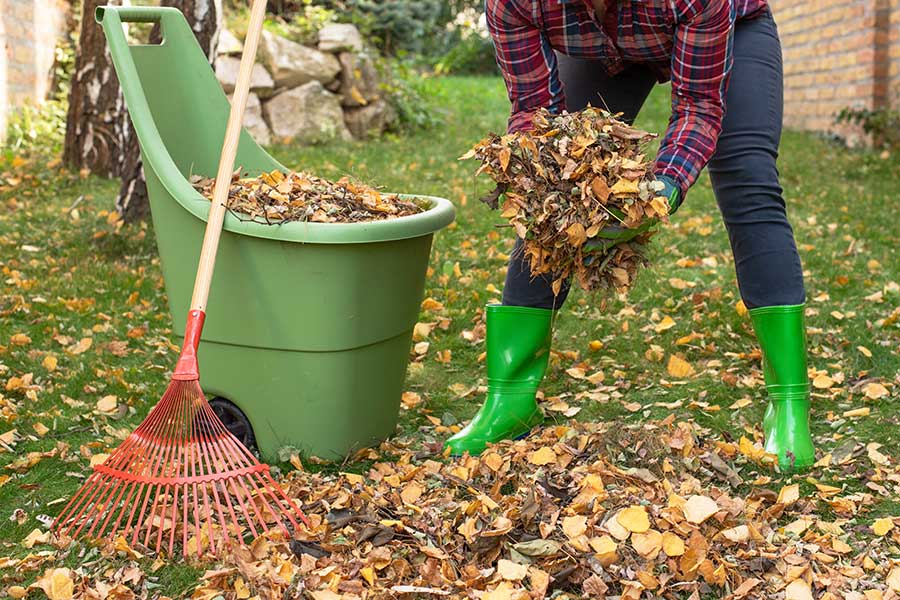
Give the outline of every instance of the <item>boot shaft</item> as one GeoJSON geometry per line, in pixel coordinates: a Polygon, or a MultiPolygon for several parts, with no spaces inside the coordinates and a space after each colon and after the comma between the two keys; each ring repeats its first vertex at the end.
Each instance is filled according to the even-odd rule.
{"type": "Polygon", "coordinates": [[[751,319],[762,351],[764,377],[769,395],[797,397],[809,392],[807,366],[806,333],[804,318],[805,305],[790,305],[755,308],[750,310],[751,319]]]}
{"type": "Polygon", "coordinates": [[[512,384],[537,385],[542,378],[549,362],[552,323],[554,311],[546,309],[513,306],[487,305],[486,312],[487,376],[491,384],[512,384]]]}

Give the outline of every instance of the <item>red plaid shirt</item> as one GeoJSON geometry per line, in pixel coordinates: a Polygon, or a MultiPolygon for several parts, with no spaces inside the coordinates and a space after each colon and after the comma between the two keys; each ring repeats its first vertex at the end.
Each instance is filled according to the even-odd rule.
{"type": "Polygon", "coordinates": [[[557,112],[565,107],[564,90],[558,76],[554,50],[577,58],[602,59],[610,76],[620,72],[628,62],[649,64],[658,74],[660,81],[672,80],[672,114],[657,156],[656,173],[673,178],[684,195],[713,154],[722,124],[726,86],[732,62],[732,36],[735,19],[756,17],[767,6],[767,0],[608,0],[609,9],[601,24],[596,21],[590,0],[486,0],[487,24],[495,43],[498,64],[503,72],[512,106],[509,132],[531,128],[531,114],[541,106],[557,112]]]}

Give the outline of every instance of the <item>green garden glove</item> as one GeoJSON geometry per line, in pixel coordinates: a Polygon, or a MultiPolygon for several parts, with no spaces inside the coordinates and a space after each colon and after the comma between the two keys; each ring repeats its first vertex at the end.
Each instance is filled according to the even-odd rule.
{"type": "MultiPolygon", "coordinates": [[[[584,244],[585,253],[605,254],[608,250],[618,245],[629,241],[658,226],[658,221],[654,219],[646,222],[636,228],[627,228],[619,224],[609,225],[605,227],[593,238],[584,244]]],[[[669,214],[674,214],[681,204],[681,195],[680,190],[673,180],[666,176],[658,176],[657,180],[663,183],[664,187],[660,194],[668,199],[669,209],[669,214]]],[[[619,219],[624,218],[622,214],[617,211],[612,211],[619,219]]]]}

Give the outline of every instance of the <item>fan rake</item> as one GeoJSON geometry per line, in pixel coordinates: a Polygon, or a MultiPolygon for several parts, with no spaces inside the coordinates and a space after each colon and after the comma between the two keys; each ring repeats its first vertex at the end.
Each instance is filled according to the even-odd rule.
{"type": "Polygon", "coordinates": [[[103,463],[99,464],[54,522],[54,529],[62,536],[110,537],[173,555],[178,541],[184,554],[220,553],[225,547],[279,529],[289,535],[306,518],[273,479],[267,465],[261,463],[221,424],[200,388],[197,355],[242,122],[248,96],[250,79],[267,0],[254,0],[228,122],[186,327],[183,349],[168,388],[144,421],[103,463]]]}

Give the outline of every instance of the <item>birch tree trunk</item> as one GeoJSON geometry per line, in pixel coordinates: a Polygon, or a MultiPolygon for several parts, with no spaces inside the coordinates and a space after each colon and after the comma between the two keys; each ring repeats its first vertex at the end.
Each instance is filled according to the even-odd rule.
{"type": "MultiPolygon", "coordinates": [[[[123,160],[123,168],[119,174],[122,178],[122,184],[116,200],[116,209],[125,222],[132,222],[143,218],[149,213],[149,206],[146,185],[136,136],[129,123],[123,160]]],[[[214,65],[216,50],[222,17],[221,0],[161,0],[160,5],[179,8],[185,15],[201,47],[206,54],[211,65],[214,65]]],[[[151,43],[157,43],[162,39],[158,26],[151,32],[151,43]]]]}
{"type": "Polygon", "coordinates": [[[124,162],[123,150],[126,146],[130,125],[125,114],[123,100],[102,30],[95,22],[94,13],[97,6],[104,4],[121,4],[120,0],[83,0],[79,42],[71,85],[63,158],[66,164],[77,169],[87,169],[92,172],[107,177],[116,177],[121,174],[124,162]]]}

